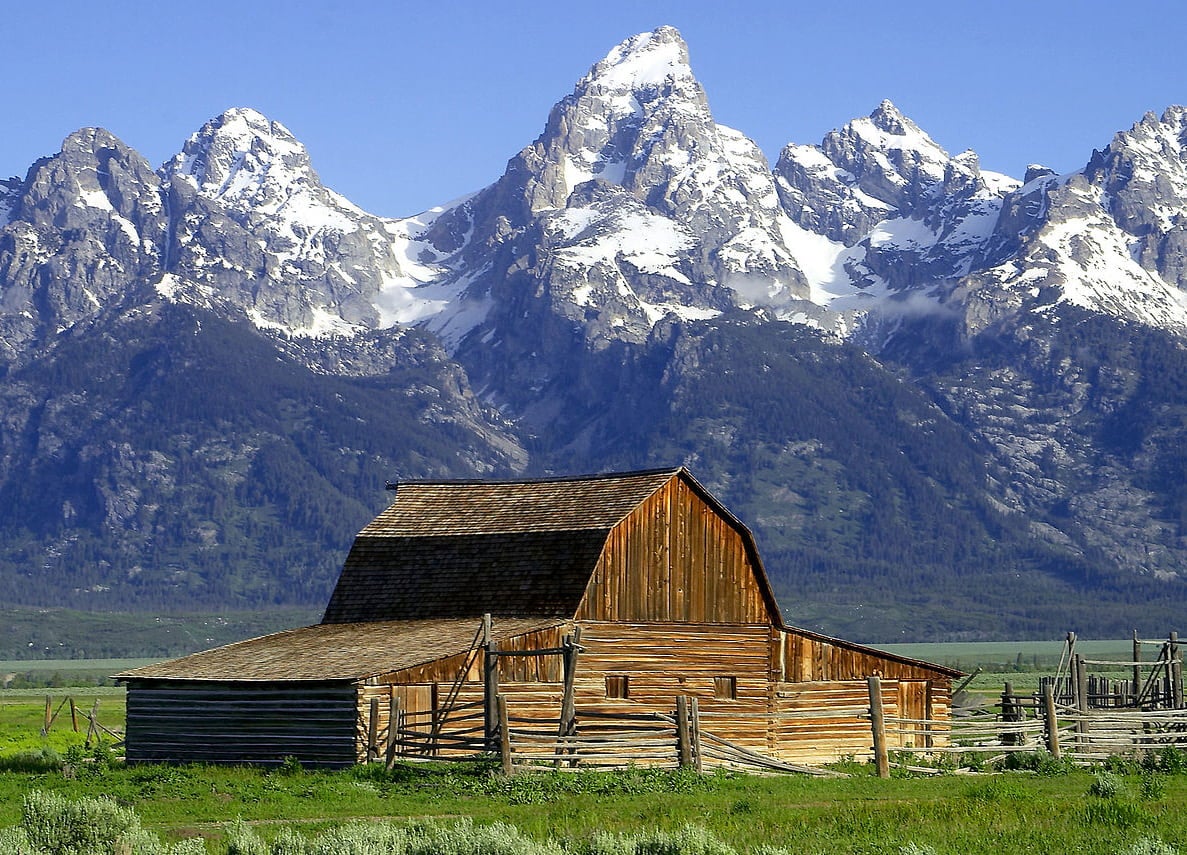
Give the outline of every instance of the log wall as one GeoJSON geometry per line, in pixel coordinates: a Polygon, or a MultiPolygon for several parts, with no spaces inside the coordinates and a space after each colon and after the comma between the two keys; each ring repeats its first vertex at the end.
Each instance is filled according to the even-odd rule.
{"type": "Polygon", "coordinates": [[[311,682],[273,683],[129,680],[127,696],[126,755],[129,762],[188,762],[274,765],[293,755],[305,766],[336,767],[351,765],[356,760],[356,689],[351,683],[311,682]]]}
{"type": "Polygon", "coordinates": [[[769,629],[766,625],[742,625],[584,621],[574,689],[578,723],[583,713],[625,713],[656,712],[672,715],[679,695],[698,699],[703,730],[757,750],[766,750],[771,668],[769,629]],[[607,677],[626,677],[628,698],[607,697],[607,677]],[[718,697],[727,683],[735,692],[734,698],[718,697]]]}
{"type": "MultiPolygon", "coordinates": [[[[946,744],[950,686],[948,678],[924,668],[760,624],[588,621],[583,621],[574,696],[579,728],[583,713],[672,713],[678,696],[698,698],[702,731],[793,763],[824,763],[850,756],[864,758],[872,754],[867,676],[881,674],[885,715],[939,721],[931,738],[934,745],[946,744]],[[608,697],[608,678],[625,678],[627,698],[608,697]]],[[[557,727],[562,699],[561,656],[500,658],[499,685],[513,722],[531,720],[536,731],[557,727]]],[[[381,697],[378,729],[386,745],[388,697],[396,690],[415,729],[424,730],[447,696],[461,658],[395,674],[402,686],[367,686],[360,690],[358,731],[360,759],[365,757],[370,697],[381,697]],[[448,677],[435,684],[426,677],[448,677]]],[[[442,733],[474,731],[483,699],[481,656],[456,694],[455,711],[438,711],[442,733]]],[[[558,648],[572,627],[561,627],[518,638],[503,649],[558,648]]],[[[919,737],[891,734],[890,747],[910,747],[919,737]]],[[[447,739],[437,754],[450,754],[447,739]]]]}

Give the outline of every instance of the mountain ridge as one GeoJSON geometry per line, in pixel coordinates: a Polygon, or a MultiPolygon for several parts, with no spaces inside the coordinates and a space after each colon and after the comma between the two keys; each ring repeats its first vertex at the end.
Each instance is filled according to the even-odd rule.
{"type": "Polygon", "coordinates": [[[1185,238],[1187,109],[1146,115],[1067,176],[1034,166],[1021,181],[981,170],[974,152],[951,155],[887,100],[812,145],[788,144],[773,168],[752,141],[715,121],[678,31],[666,26],[616,45],[554,106],[539,137],[510,158],[504,174],[471,196],[406,219],[374,217],[322,185],[303,145],[281,124],[245,107],[211,119],[157,170],[108,131],[84,128],[0,192],[0,378],[5,430],[0,435],[0,589],[12,602],[151,609],[176,601],[236,609],[314,603],[327,592],[349,539],[381,502],[387,478],[559,474],[686,464],[754,528],[782,602],[794,601],[810,627],[841,634],[983,637],[996,627],[1036,636],[1070,616],[1115,633],[1128,621],[1168,620],[1186,588],[1187,498],[1172,476],[1184,463],[1185,238]]]}

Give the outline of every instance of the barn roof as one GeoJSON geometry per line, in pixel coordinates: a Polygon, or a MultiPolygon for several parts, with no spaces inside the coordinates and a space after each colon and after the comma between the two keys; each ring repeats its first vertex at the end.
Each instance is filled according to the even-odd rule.
{"type": "MultiPolygon", "coordinates": [[[[116,674],[118,680],[155,679],[222,681],[355,681],[423,664],[466,652],[474,645],[481,623],[473,618],[363,623],[322,624],[279,632],[116,674]]],[[[492,622],[492,638],[499,641],[561,624],[562,621],[495,617],[492,622]]]]}
{"type": "Polygon", "coordinates": [[[570,478],[505,481],[415,481],[398,484],[395,502],[360,532],[351,549],[322,621],[328,623],[424,618],[479,616],[485,612],[519,616],[573,617],[590,580],[608,533],[640,504],[675,477],[682,476],[704,493],[684,468],[570,478]]]}
{"type": "Polygon", "coordinates": [[[361,536],[452,536],[602,530],[612,529],[642,502],[683,470],[679,468],[581,477],[503,481],[410,481],[396,485],[396,501],[361,531],[361,536]]]}

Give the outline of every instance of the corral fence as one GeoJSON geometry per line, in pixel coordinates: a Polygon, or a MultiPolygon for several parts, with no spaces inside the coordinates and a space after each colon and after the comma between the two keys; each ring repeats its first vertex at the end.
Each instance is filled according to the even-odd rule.
{"type": "Polygon", "coordinates": [[[910,767],[913,758],[925,755],[931,760],[944,755],[980,755],[982,762],[1000,761],[1013,753],[1048,751],[1053,757],[1087,765],[1096,763],[1115,755],[1139,755],[1168,748],[1187,749],[1187,705],[1184,700],[1181,656],[1177,633],[1171,632],[1166,640],[1143,640],[1133,633],[1133,658],[1127,661],[1091,660],[1076,653],[1076,635],[1069,632],[1056,674],[1040,678],[1038,690],[1029,695],[1017,693],[1010,682],[1006,682],[997,708],[954,709],[950,727],[950,745],[934,746],[925,740],[936,722],[882,715],[875,694],[875,678],[871,678],[870,731],[880,774],[888,774],[890,752],[886,747],[888,733],[898,744],[924,747],[893,749],[899,762],[910,767]],[[1144,648],[1152,647],[1157,651],[1153,659],[1143,657],[1144,648]]]}
{"type": "MultiPolygon", "coordinates": [[[[462,759],[480,754],[497,754],[504,774],[531,768],[582,769],[643,765],[655,768],[690,768],[699,771],[718,768],[735,768],[753,771],[799,773],[821,776],[836,776],[831,770],[785,762],[718,736],[703,727],[697,698],[679,696],[671,713],[582,711],[579,716],[547,718],[510,715],[505,695],[496,696],[497,722],[492,732],[487,731],[483,702],[455,706],[446,714],[403,711],[398,701],[393,702],[387,718],[395,727],[369,726],[368,762],[386,762],[389,767],[399,760],[462,759]]],[[[371,702],[368,724],[381,722],[377,698],[371,702]]]]}

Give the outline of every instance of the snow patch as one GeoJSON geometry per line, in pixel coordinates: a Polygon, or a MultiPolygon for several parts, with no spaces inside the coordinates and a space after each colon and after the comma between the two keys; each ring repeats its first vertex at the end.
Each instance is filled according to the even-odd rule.
{"type": "Polygon", "coordinates": [[[596,84],[611,89],[638,89],[658,86],[669,79],[678,80],[692,78],[692,73],[687,63],[684,46],[671,30],[662,28],[654,32],[640,34],[618,45],[584,77],[579,86],[584,87],[596,84]]]}

